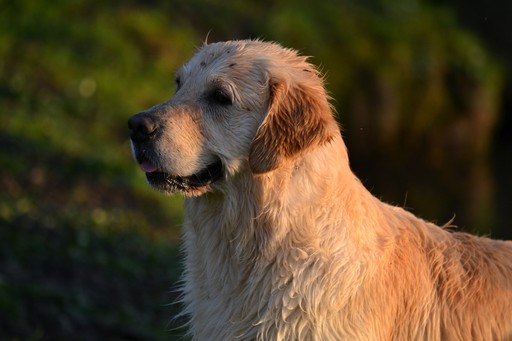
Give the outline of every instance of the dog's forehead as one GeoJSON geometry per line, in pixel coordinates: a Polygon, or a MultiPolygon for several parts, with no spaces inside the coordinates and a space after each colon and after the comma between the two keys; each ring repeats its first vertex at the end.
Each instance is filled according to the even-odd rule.
{"type": "Polygon", "coordinates": [[[316,74],[314,67],[307,61],[308,57],[299,55],[296,50],[285,48],[276,43],[254,40],[243,40],[239,41],[232,41],[220,42],[204,45],[197,52],[182,68],[182,72],[185,77],[194,73],[215,73],[224,74],[225,72],[229,74],[250,72],[251,73],[258,72],[269,73],[270,71],[279,73],[284,70],[298,69],[311,71],[316,74]]]}
{"type": "Polygon", "coordinates": [[[230,46],[226,44],[216,43],[218,44],[205,45],[182,67],[186,73],[192,73],[193,71],[206,70],[206,69],[210,70],[219,69],[221,68],[235,58],[236,52],[237,50],[235,46],[230,46]]]}
{"type": "Polygon", "coordinates": [[[235,41],[229,41],[227,42],[213,43],[208,45],[204,45],[195,55],[178,70],[177,77],[188,87],[194,91],[203,91],[205,87],[210,88],[221,83],[226,83],[235,88],[242,87],[247,88],[251,91],[255,91],[255,88],[264,87],[267,83],[268,74],[267,69],[268,64],[264,61],[268,56],[257,42],[235,41]]]}

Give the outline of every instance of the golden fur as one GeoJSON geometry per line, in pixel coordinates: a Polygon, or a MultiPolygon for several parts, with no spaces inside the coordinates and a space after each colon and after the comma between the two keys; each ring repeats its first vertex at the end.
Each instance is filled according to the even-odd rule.
{"type": "Polygon", "coordinates": [[[451,232],[420,219],[401,208],[385,204],[372,196],[350,170],[347,152],[333,115],[323,83],[316,69],[295,52],[272,43],[248,40],[206,44],[177,73],[178,91],[172,99],[139,115],[151,118],[161,133],[142,143],[133,142],[134,153],[152,155],[147,158],[163,172],[182,176],[196,173],[217,159],[222,162],[223,174],[220,180],[197,187],[192,186],[178,191],[187,195],[183,230],[185,258],[183,298],[191,336],[199,340],[512,340],[512,243],[451,232]]]}

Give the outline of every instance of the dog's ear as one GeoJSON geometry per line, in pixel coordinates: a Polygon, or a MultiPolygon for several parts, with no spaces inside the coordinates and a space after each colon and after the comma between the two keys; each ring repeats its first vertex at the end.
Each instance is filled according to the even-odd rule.
{"type": "Polygon", "coordinates": [[[284,162],[300,154],[309,149],[327,142],[333,137],[333,130],[338,128],[332,116],[331,108],[328,102],[326,93],[319,79],[315,87],[304,84],[296,84],[282,80],[270,80],[270,97],[268,113],[258,130],[250,148],[249,161],[252,172],[256,174],[266,173],[275,169],[284,162]]]}

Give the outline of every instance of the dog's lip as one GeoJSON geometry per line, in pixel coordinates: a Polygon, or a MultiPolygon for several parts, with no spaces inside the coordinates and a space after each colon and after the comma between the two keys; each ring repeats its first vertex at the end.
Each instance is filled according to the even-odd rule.
{"type": "Polygon", "coordinates": [[[150,160],[143,156],[139,161],[140,168],[146,173],[146,177],[149,183],[155,187],[170,192],[175,192],[179,191],[187,193],[201,188],[205,188],[222,178],[224,170],[222,162],[219,160],[213,162],[201,170],[194,174],[185,176],[168,173],[158,167],[150,160]]]}

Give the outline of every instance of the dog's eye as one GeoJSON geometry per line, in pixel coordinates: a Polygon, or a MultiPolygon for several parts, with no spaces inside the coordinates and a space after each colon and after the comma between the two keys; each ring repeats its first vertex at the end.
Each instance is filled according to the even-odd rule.
{"type": "Polygon", "coordinates": [[[210,98],[218,104],[223,105],[229,105],[233,104],[233,98],[231,94],[231,93],[224,89],[218,88],[213,91],[210,98]]]}
{"type": "Polygon", "coordinates": [[[175,90],[176,92],[180,89],[181,85],[181,80],[179,76],[175,78],[175,86],[176,84],[175,90]]]}

